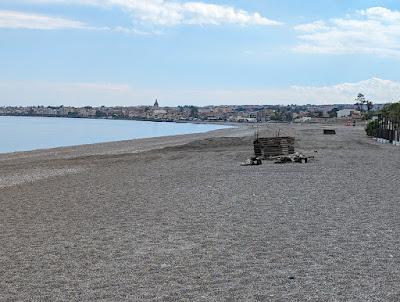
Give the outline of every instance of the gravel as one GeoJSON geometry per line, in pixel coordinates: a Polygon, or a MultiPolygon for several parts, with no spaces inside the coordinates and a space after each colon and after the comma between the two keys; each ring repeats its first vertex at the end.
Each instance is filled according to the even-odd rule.
{"type": "Polygon", "coordinates": [[[0,301],[303,301],[400,301],[400,183],[399,179],[400,149],[389,145],[380,145],[365,136],[362,128],[337,126],[337,136],[323,136],[321,125],[269,125],[258,128],[260,135],[274,135],[279,127],[281,133],[297,137],[296,150],[317,157],[307,164],[276,165],[266,161],[260,166],[243,167],[239,164],[251,156],[253,128],[230,129],[202,135],[175,137],[170,145],[167,138],[96,145],[0,156],[0,301]],[[134,152],[137,145],[146,152],[134,152]]]}

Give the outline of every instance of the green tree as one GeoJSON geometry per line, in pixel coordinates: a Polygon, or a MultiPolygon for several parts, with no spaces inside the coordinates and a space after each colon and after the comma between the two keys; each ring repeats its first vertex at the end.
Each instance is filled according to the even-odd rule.
{"type": "Polygon", "coordinates": [[[380,127],[379,122],[378,120],[373,120],[375,121],[370,121],[367,125],[366,129],[365,129],[368,136],[376,136],[379,128],[380,127]]]}
{"type": "Polygon", "coordinates": [[[380,113],[384,116],[392,120],[400,120],[400,102],[395,103],[389,104],[383,107],[380,113]]]}
{"type": "Polygon", "coordinates": [[[197,118],[198,116],[198,108],[194,106],[190,106],[190,117],[197,118]]]}
{"type": "Polygon", "coordinates": [[[105,117],[106,116],[105,112],[104,112],[100,110],[96,110],[96,114],[95,112],[97,118],[105,117]]]}
{"type": "Polygon", "coordinates": [[[355,105],[356,105],[358,110],[362,112],[366,111],[363,109],[366,107],[368,112],[372,110],[373,108],[373,103],[370,101],[366,99],[365,95],[364,95],[361,93],[360,93],[356,96],[358,97],[354,100],[356,101],[355,105]]]}

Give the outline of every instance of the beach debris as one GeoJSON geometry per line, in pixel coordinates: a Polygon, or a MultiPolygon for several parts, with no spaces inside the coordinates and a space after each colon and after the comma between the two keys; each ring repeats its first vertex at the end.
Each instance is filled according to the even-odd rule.
{"type": "Polygon", "coordinates": [[[256,157],[261,157],[265,159],[268,159],[275,156],[286,155],[294,154],[294,144],[295,140],[294,137],[281,137],[267,137],[263,138],[257,137],[254,141],[254,152],[256,157]]]}
{"type": "Polygon", "coordinates": [[[297,152],[296,153],[288,155],[286,155],[275,157],[275,164],[294,163],[308,163],[309,159],[313,159],[316,157],[312,156],[305,156],[304,154],[297,152]]]}
{"type": "Polygon", "coordinates": [[[334,129],[324,129],[323,132],[324,135],[334,135],[336,134],[336,130],[334,129]]]}
{"type": "Polygon", "coordinates": [[[262,160],[258,157],[255,156],[251,157],[252,158],[246,160],[245,162],[241,163],[241,166],[249,166],[260,165],[262,164],[262,160]]]}

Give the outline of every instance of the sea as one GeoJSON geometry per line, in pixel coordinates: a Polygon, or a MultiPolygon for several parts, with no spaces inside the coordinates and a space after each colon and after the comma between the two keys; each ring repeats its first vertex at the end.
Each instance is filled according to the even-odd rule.
{"type": "Polygon", "coordinates": [[[32,117],[8,117],[0,116],[0,153],[6,153],[20,151],[26,151],[59,147],[117,141],[134,139],[198,133],[202,133],[210,131],[230,127],[226,125],[161,122],[122,120],[94,119],[70,118],[32,117]]]}

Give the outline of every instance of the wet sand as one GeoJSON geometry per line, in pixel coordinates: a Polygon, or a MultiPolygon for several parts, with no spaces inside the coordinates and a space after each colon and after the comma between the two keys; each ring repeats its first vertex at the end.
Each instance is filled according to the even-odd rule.
{"type": "Polygon", "coordinates": [[[398,301],[400,297],[400,183],[399,178],[400,148],[378,144],[366,137],[362,128],[337,126],[337,136],[323,136],[321,125],[268,125],[258,129],[261,135],[289,134],[297,137],[296,150],[316,155],[316,159],[307,164],[276,165],[266,160],[262,166],[243,167],[239,164],[252,154],[253,128],[227,129],[201,134],[91,145],[0,155],[0,300],[9,301],[303,301],[398,301]]]}

